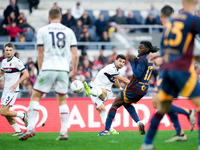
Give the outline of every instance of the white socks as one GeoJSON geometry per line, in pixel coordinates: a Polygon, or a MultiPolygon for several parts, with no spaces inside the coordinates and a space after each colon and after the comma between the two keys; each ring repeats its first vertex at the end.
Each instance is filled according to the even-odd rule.
{"type": "Polygon", "coordinates": [[[62,104],[64,105],[60,105],[59,108],[60,115],[61,121],[61,128],[60,133],[61,135],[65,135],[67,132],[67,125],[68,121],[69,109],[67,105],[68,104],[62,104]]]}
{"type": "MultiPolygon", "coordinates": [[[[106,111],[102,111],[100,114],[101,118],[101,120],[104,125],[105,126],[107,115],[106,111]]],[[[112,132],[114,130],[111,124],[110,131],[112,132]]]]}
{"type": "Polygon", "coordinates": [[[38,115],[39,107],[39,102],[35,101],[31,101],[30,103],[29,110],[29,121],[27,129],[27,131],[30,130],[34,130],[35,125],[37,116],[38,115]]]}
{"type": "Polygon", "coordinates": [[[22,112],[17,112],[17,116],[15,117],[23,118],[24,117],[24,113],[22,112]]]}
{"type": "Polygon", "coordinates": [[[95,96],[96,97],[100,96],[102,93],[102,89],[100,87],[94,86],[96,87],[92,87],[91,91],[91,95],[95,96]]]}
{"type": "Polygon", "coordinates": [[[17,123],[16,123],[12,125],[10,125],[14,128],[15,132],[21,132],[21,131],[17,123]]]}

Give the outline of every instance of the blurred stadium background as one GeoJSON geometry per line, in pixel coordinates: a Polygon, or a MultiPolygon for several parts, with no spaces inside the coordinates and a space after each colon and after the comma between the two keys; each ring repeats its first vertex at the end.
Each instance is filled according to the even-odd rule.
{"type": "MultiPolygon", "coordinates": [[[[67,20],[63,20],[63,24],[68,25],[75,31],[77,32],[80,60],[78,73],[72,80],[77,79],[89,82],[93,80],[97,72],[105,65],[112,62],[115,58],[116,54],[122,53],[124,54],[131,53],[137,55],[137,46],[140,41],[145,40],[151,41],[155,45],[159,47],[160,39],[162,32],[162,26],[160,25],[159,14],[160,9],[166,4],[170,5],[175,9],[175,13],[182,9],[181,0],[106,0],[81,0],[77,1],[73,0],[30,0],[35,3],[40,2],[32,8],[32,13],[29,7],[29,1],[25,0],[18,0],[17,5],[19,8],[19,12],[24,14],[25,18],[23,21],[29,25],[30,25],[31,29],[17,36],[14,43],[16,52],[18,53],[18,57],[22,60],[31,75],[30,79],[26,80],[21,86],[21,94],[18,96],[22,98],[29,97],[34,83],[37,77],[37,65],[36,61],[37,57],[37,52],[36,37],[38,29],[43,26],[48,24],[48,10],[55,5],[56,7],[60,7],[64,18],[66,18],[67,10],[72,9],[79,2],[81,7],[87,12],[90,21],[85,23],[81,27],[81,33],[76,27],[77,20],[73,25],[69,25],[67,20]],[[98,21],[100,12],[104,17],[104,28],[98,32],[96,28],[100,28],[96,22],[98,21]],[[123,19],[116,20],[112,17],[116,14],[117,9],[121,11],[123,19]],[[91,38],[85,37],[87,31],[90,37],[91,38]],[[130,11],[134,15],[131,18],[130,11]],[[126,22],[121,22],[124,18],[126,22]],[[106,32],[104,36],[102,31],[106,32]]],[[[6,8],[10,3],[10,0],[1,0],[0,11],[0,22],[1,26],[0,31],[0,49],[2,49],[2,54],[0,51],[1,61],[3,57],[3,48],[5,43],[10,41],[11,37],[5,32],[5,19],[4,12],[6,8]]],[[[159,68],[155,67],[151,79],[150,84],[151,86],[147,95],[150,96],[156,81],[157,76],[159,72],[159,68]]],[[[130,79],[132,72],[129,63],[121,70],[122,75],[130,79]]],[[[69,91],[69,96],[72,97],[76,96],[83,97],[83,93],[76,95],[69,91]]],[[[0,90],[2,93],[3,86],[3,82],[1,79],[0,84],[0,90]]],[[[55,97],[55,94],[52,92],[45,97],[55,97]]],[[[18,25],[24,29],[30,26],[20,26],[20,19],[18,19],[18,25]]],[[[196,9],[195,14],[199,16],[199,5],[196,9]]],[[[114,93],[119,92],[115,88],[114,93]]],[[[9,22],[6,27],[10,27],[9,22]]]]}

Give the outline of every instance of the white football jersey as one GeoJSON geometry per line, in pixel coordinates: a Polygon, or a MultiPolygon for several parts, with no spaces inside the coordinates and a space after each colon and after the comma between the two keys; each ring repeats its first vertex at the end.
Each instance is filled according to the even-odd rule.
{"type": "Polygon", "coordinates": [[[114,83],[116,79],[113,76],[119,75],[119,73],[114,63],[113,63],[111,64],[110,64],[101,69],[98,73],[94,81],[94,84],[100,87],[105,88],[109,90],[111,90],[111,88],[114,83]]]}
{"type": "MultiPolygon", "coordinates": [[[[13,56],[11,60],[7,61],[7,58],[2,60],[1,70],[4,71],[4,76],[5,80],[4,89],[8,89],[19,80],[21,72],[22,71],[26,68],[25,67],[20,59],[19,59],[14,56],[13,56]]],[[[19,85],[16,89],[16,91],[19,91],[19,85]]]]}
{"type": "Polygon", "coordinates": [[[61,70],[70,72],[69,71],[69,65],[72,57],[71,50],[71,46],[77,46],[77,41],[74,32],[69,28],[65,26],[60,23],[52,23],[39,29],[37,36],[37,45],[40,46],[44,46],[44,56],[41,70],[61,70]]]}

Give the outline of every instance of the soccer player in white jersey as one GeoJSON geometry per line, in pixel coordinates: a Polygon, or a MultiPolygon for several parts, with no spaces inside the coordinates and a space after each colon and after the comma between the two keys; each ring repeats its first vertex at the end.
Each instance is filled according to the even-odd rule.
{"type": "MultiPolygon", "coordinates": [[[[84,82],[85,94],[86,96],[91,95],[91,98],[96,108],[100,115],[102,123],[105,125],[106,120],[107,116],[106,110],[104,104],[112,95],[111,89],[113,85],[113,84],[118,88],[121,90],[123,89],[121,88],[118,79],[126,84],[127,84],[130,82],[129,80],[125,78],[120,75],[118,70],[122,68],[125,64],[126,58],[123,54],[118,54],[120,55],[117,55],[115,62],[111,64],[107,65],[107,66],[100,70],[95,79],[94,82],[91,83],[91,89],[88,87],[87,82],[84,82]]],[[[119,134],[111,125],[111,129],[110,130],[113,135],[117,135],[119,134]]]]}
{"type": "Polygon", "coordinates": [[[44,93],[49,93],[53,85],[55,90],[56,95],[59,105],[59,110],[61,121],[61,125],[60,136],[55,140],[68,140],[67,129],[67,125],[68,119],[69,109],[66,103],[66,95],[68,91],[68,82],[69,78],[75,75],[77,70],[78,59],[77,48],[77,41],[74,32],[69,28],[65,26],[60,23],[61,19],[61,11],[57,8],[52,8],[49,12],[49,18],[50,24],[43,27],[39,29],[37,36],[38,54],[38,60],[39,74],[34,86],[33,91],[31,96],[31,100],[29,108],[29,124],[26,132],[18,140],[24,140],[35,135],[34,128],[39,109],[39,101],[44,93]],[[69,68],[71,57],[72,59],[72,71],[69,70],[69,68]]]}
{"type": "Polygon", "coordinates": [[[21,60],[20,60],[14,56],[13,57],[14,51],[14,46],[12,43],[8,43],[6,44],[5,45],[5,54],[7,58],[3,59],[0,74],[0,78],[4,76],[5,80],[4,88],[1,100],[1,104],[0,113],[2,116],[5,116],[10,125],[14,128],[15,132],[15,134],[13,134],[13,136],[22,135],[22,132],[18,126],[14,118],[12,117],[17,117],[22,118],[26,127],[27,127],[28,123],[27,118],[27,113],[25,112],[17,111],[19,112],[13,111],[12,112],[9,108],[13,106],[16,100],[17,96],[19,92],[19,84],[23,82],[25,79],[29,77],[29,75],[23,64],[21,60]],[[22,75],[20,78],[20,74],[22,73],[22,75]]]}

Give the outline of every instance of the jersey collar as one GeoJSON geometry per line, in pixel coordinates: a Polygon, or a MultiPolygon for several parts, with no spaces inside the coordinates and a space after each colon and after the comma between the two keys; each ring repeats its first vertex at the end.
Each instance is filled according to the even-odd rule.
{"type": "Polygon", "coordinates": [[[13,59],[14,55],[10,60],[7,60],[7,62],[9,62],[13,59]]]}

